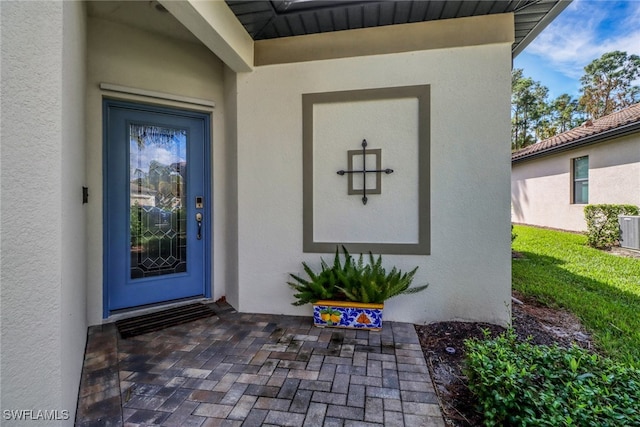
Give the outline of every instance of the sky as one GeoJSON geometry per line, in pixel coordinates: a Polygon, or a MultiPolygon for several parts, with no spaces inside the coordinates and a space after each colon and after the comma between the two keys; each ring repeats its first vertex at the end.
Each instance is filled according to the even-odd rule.
{"type": "Polygon", "coordinates": [[[553,99],[565,92],[576,98],[579,96],[580,78],[584,73],[584,67],[607,52],[618,50],[640,55],[640,0],[615,1],[611,0],[574,0],[543,32],[514,59],[514,68],[523,68],[525,77],[529,77],[549,88],[549,99],[553,99]]]}
{"type": "Polygon", "coordinates": [[[186,136],[182,135],[177,137],[175,143],[170,146],[164,146],[152,142],[147,144],[143,147],[139,147],[134,137],[130,139],[130,177],[136,176],[134,172],[138,169],[148,174],[151,161],[155,160],[162,165],[168,166],[172,164],[186,161],[186,136]]]}

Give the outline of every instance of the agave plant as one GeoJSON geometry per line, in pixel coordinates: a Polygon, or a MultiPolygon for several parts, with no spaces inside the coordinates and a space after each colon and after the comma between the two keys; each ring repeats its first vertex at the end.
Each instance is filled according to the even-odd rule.
{"type": "Polygon", "coordinates": [[[342,300],[365,303],[382,303],[388,299],[401,294],[412,294],[426,289],[428,285],[410,287],[418,267],[407,273],[403,273],[394,266],[388,274],[382,266],[382,259],[380,255],[376,260],[373,255],[369,253],[369,263],[365,264],[362,254],[356,262],[343,245],[344,263],[341,262],[338,249],[336,249],[333,265],[329,266],[325,261],[321,259],[321,272],[315,273],[304,261],[302,265],[309,278],[307,280],[291,273],[291,276],[296,282],[287,282],[297,293],[293,296],[297,299],[292,305],[302,305],[308,303],[314,303],[319,300],[342,300]]]}

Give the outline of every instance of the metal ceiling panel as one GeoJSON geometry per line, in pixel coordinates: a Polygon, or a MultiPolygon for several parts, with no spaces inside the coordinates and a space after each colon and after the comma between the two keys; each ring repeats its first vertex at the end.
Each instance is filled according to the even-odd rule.
{"type": "Polygon", "coordinates": [[[474,13],[480,3],[481,2],[475,2],[463,1],[460,8],[458,13],[460,18],[461,17],[466,17],[473,16],[474,13]]]}
{"type": "MultiPolygon", "coordinates": [[[[510,10],[509,5],[512,2],[506,1],[494,1],[491,8],[489,10],[488,14],[503,13],[510,12],[508,11],[513,11],[515,7],[515,4],[514,4],[510,10]]],[[[514,2],[514,3],[520,3],[518,2],[514,2]]]]}
{"type": "Polygon", "coordinates": [[[394,24],[396,4],[395,2],[387,2],[379,4],[379,12],[378,25],[383,26],[388,25],[392,25],[394,24]]]}
{"type": "Polygon", "coordinates": [[[490,14],[491,9],[495,6],[495,2],[489,1],[480,1],[478,2],[470,2],[471,4],[475,3],[475,7],[474,10],[470,16],[480,16],[488,14],[490,14]]]}
{"type": "Polygon", "coordinates": [[[258,11],[253,13],[242,15],[239,19],[244,26],[254,24],[252,25],[260,24],[263,26],[269,23],[273,16],[270,11],[258,11]]]}
{"type": "Polygon", "coordinates": [[[319,28],[319,32],[327,32],[334,31],[335,25],[332,18],[331,14],[331,10],[320,10],[316,13],[317,17],[317,21],[319,28]]]}
{"type": "Polygon", "coordinates": [[[347,8],[347,16],[349,27],[349,29],[355,29],[363,27],[363,15],[361,10],[354,8],[347,8]]]}
{"type": "Polygon", "coordinates": [[[527,4],[522,6],[521,8],[517,8],[516,11],[519,13],[523,13],[527,14],[532,13],[544,13],[548,12],[549,6],[553,6],[552,2],[541,2],[539,3],[527,4]]]}
{"type": "Polygon", "coordinates": [[[441,19],[451,19],[457,17],[461,6],[462,1],[446,1],[445,6],[442,12],[441,19]]]}
{"type": "Polygon", "coordinates": [[[271,12],[273,7],[267,2],[260,2],[251,1],[247,2],[236,2],[234,5],[234,13],[238,16],[264,11],[271,12]]]}
{"type": "Polygon", "coordinates": [[[544,14],[538,13],[534,14],[521,14],[516,16],[515,19],[516,22],[521,24],[530,23],[534,25],[536,25],[544,16],[544,14]]]}
{"type": "Polygon", "coordinates": [[[304,30],[304,34],[314,34],[320,31],[317,18],[317,13],[308,14],[310,13],[306,13],[304,14],[300,14],[300,16],[304,30]]]}
{"type": "Polygon", "coordinates": [[[436,20],[441,19],[442,12],[445,6],[446,1],[441,0],[437,1],[430,1],[427,15],[425,16],[424,21],[436,20]]]}
{"type": "Polygon", "coordinates": [[[414,2],[411,15],[409,22],[419,22],[423,21],[427,11],[429,4],[428,2],[414,2]]]}
{"type": "Polygon", "coordinates": [[[515,16],[515,26],[516,40],[512,48],[514,56],[518,53],[569,4],[570,0],[388,0],[259,0],[255,1],[237,0],[226,0],[226,2],[253,39],[258,40],[397,24],[513,12],[515,16]]]}
{"type": "Polygon", "coordinates": [[[362,6],[363,26],[366,27],[371,27],[378,26],[380,21],[380,9],[379,4],[367,4],[362,6]]]}
{"type": "Polygon", "coordinates": [[[405,23],[409,22],[410,15],[413,2],[398,2],[396,6],[396,16],[395,21],[399,23],[405,23]]]}
{"type": "Polygon", "coordinates": [[[305,34],[305,30],[303,19],[301,15],[297,14],[296,15],[292,15],[288,17],[287,22],[291,31],[291,35],[296,35],[305,34]]]}
{"type": "Polygon", "coordinates": [[[349,28],[346,14],[341,11],[330,10],[330,13],[333,25],[336,31],[346,30],[349,28]]]}

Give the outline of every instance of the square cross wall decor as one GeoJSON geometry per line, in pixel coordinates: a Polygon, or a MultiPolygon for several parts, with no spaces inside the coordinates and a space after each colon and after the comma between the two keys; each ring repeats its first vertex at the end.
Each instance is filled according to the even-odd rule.
{"type": "Polygon", "coordinates": [[[382,169],[381,164],[381,158],[382,154],[381,149],[366,150],[367,143],[364,139],[362,142],[362,150],[350,150],[347,152],[348,160],[348,170],[340,169],[337,174],[343,176],[348,174],[348,194],[351,195],[357,194],[362,196],[362,201],[365,206],[368,200],[367,194],[381,194],[381,173],[389,174],[394,172],[391,168],[382,169]],[[372,189],[368,182],[368,173],[375,173],[375,185],[372,189]],[[367,167],[367,157],[373,157],[376,166],[372,169],[367,167]],[[354,176],[360,177],[360,186],[356,188],[354,176]],[[356,160],[353,160],[359,155],[362,163],[356,168],[356,160]]]}
{"type": "Polygon", "coordinates": [[[430,87],[425,85],[307,94],[303,94],[303,252],[333,253],[339,245],[345,245],[351,253],[410,254],[426,255],[430,253],[430,87]]]}

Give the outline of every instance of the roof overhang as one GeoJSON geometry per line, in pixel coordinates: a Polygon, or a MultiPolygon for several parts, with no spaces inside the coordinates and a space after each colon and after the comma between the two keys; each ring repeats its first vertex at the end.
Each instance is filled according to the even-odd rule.
{"type": "MultiPolygon", "coordinates": [[[[417,28],[426,23],[450,22],[457,18],[478,18],[496,15],[512,15],[511,34],[512,56],[516,56],[552,21],[568,6],[570,0],[345,0],[177,0],[152,0],[148,2],[124,1],[88,2],[89,14],[119,21],[171,36],[201,42],[234,71],[247,72],[260,63],[254,60],[257,46],[273,46],[275,41],[298,40],[303,36],[309,36],[309,40],[330,40],[333,44],[352,35],[378,29],[378,33],[397,32],[398,28],[417,28]],[[160,16],[163,9],[170,12],[160,16]]],[[[406,46],[432,44],[435,39],[427,32],[418,31],[406,46]]],[[[378,50],[384,51],[385,47],[381,45],[378,50]]]]}
{"type": "Polygon", "coordinates": [[[512,47],[513,57],[518,54],[550,23],[569,5],[571,0],[390,0],[345,0],[341,1],[321,0],[274,0],[268,1],[226,0],[226,2],[254,41],[366,28],[406,24],[411,23],[500,14],[513,13],[515,37],[512,47]]]}
{"type": "Polygon", "coordinates": [[[221,1],[199,1],[187,0],[183,1],[159,0],[162,5],[179,21],[188,29],[206,46],[227,65],[236,72],[247,72],[252,70],[254,45],[253,41],[249,35],[225,3],[221,1]]]}
{"type": "Polygon", "coordinates": [[[482,45],[497,43],[512,43],[514,39],[513,26],[513,13],[501,14],[436,21],[419,22],[357,29],[269,39],[255,41],[254,58],[255,66],[363,56],[482,45]]]}
{"type": "Polygon", "coordinates": [[[557,154],[578,148],[603,142],[640,132],[640,121],[611,129],[610,130],[587,136],[568,143],[563,144],[558,146],[554,146],[547,149],[534,152],[530,154],[523,155],[512,160],[512,165],[532,160],[557,154]]]}

